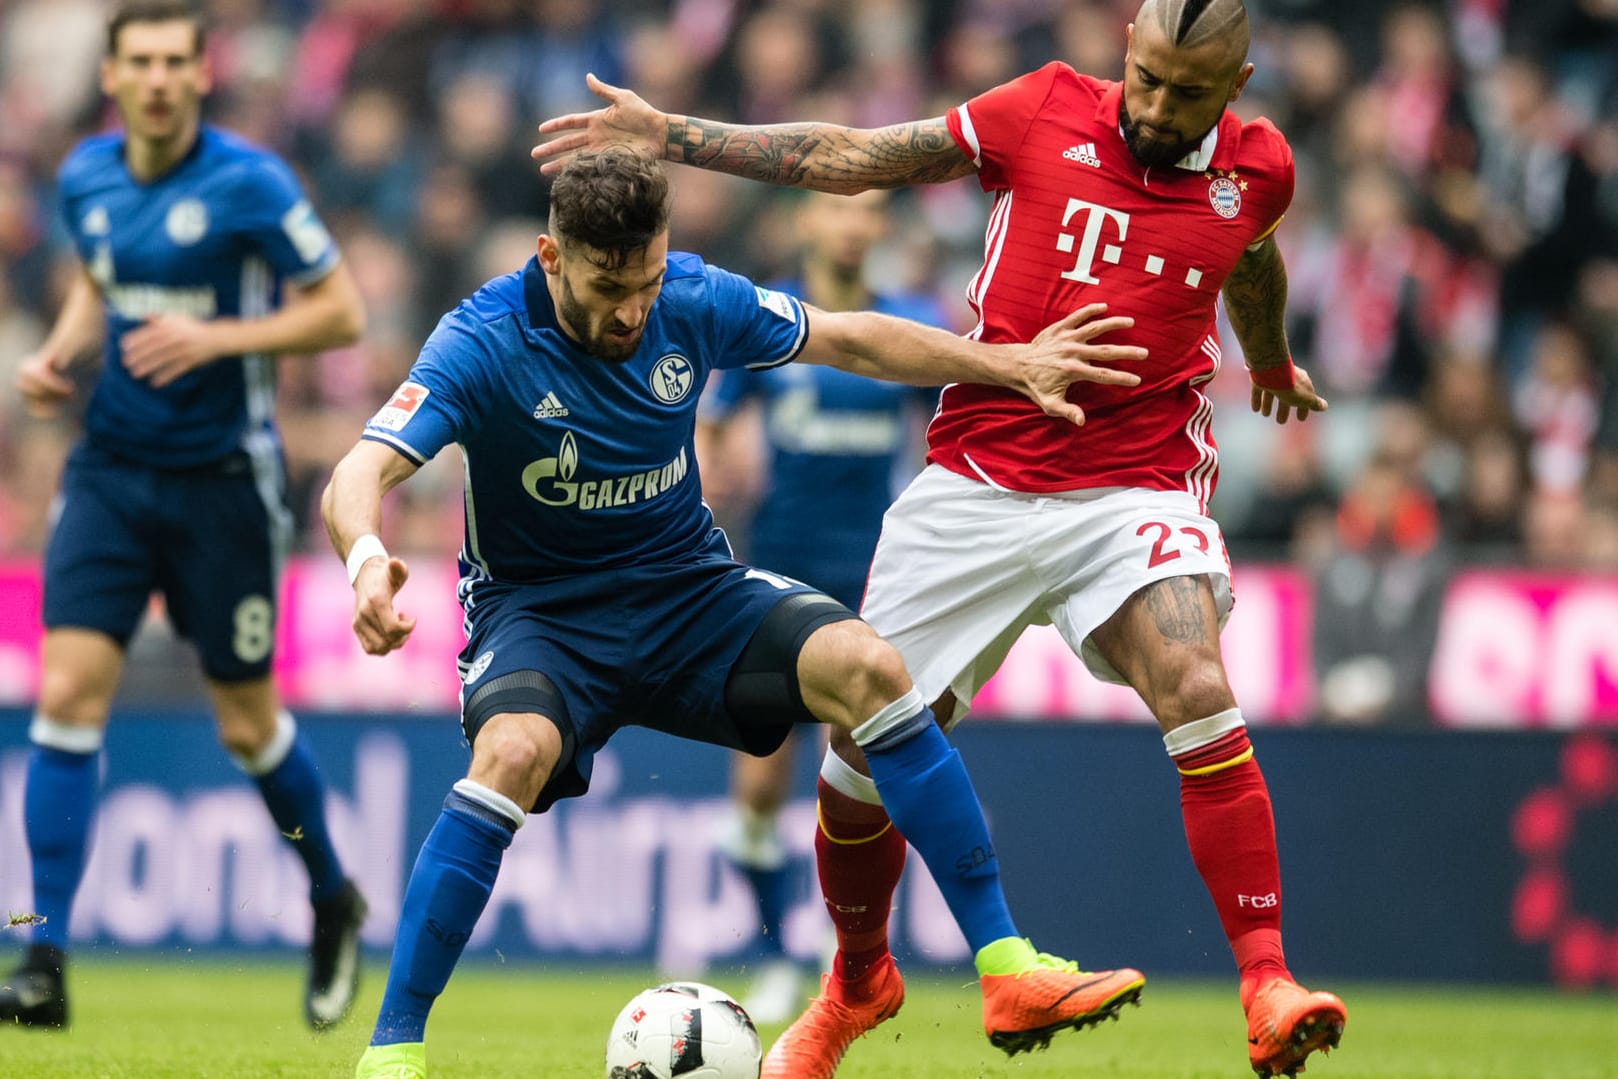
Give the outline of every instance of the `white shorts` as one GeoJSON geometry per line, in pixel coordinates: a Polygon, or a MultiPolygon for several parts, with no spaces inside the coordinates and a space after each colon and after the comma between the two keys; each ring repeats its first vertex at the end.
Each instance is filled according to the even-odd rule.
{"type": "Polygon", "coordinates": [[[1006,492],[932,464],[916,477],[886,514],[862,608],[862,618],[900,651],[923,698],[932,703],[947,689],[955,692],[957,721],[1027,626],[1053,624],[1097,679],[1122,684],[1123,678],[1094,646],[1089,636],[1142,587],[1170,577],[1208,575],[1222,627],[1232,606],[1229,560],[1220,530],[1189,493],[1130,488],[1111,488],[1047,495],[1006,492]]]}

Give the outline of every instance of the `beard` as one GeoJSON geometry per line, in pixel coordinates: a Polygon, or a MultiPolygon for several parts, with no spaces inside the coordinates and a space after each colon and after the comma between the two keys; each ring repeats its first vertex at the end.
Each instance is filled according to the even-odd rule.
{"type": "Polygon", "coordinates": [[[864,278],[864,254],[862,253],[855,260],[851,261],[840,258],[834,258],[828,263],[832,276],[841,287],[852,287],[861,283],[864,278]]]}
{"type": "Polygon", "coordinates": [[[637,351],[642,338],[642,331],[636,331],[632,337],[625,339],[611,336],[611,331],[625,329],[610,319],[606,325],[594,325],[590,312],[577,299],[564,275],[561,280],[562,296],[558,314],[564,325],[578,335],[578,342],[581,349],[594,358],[609,363],[622,363],[630,359],[637,351]]]}
{"type": "Polygon", "coordinates": [[[1174,142],[1159,141],[1143,133],[1139,124],[1130,117],[1126,107],[1120,104],[1121,130],[1131,156],[1144,168],[1159,168],[1173,165],[1198,149],[1212,127],[1191,139],[1174,142]]]}

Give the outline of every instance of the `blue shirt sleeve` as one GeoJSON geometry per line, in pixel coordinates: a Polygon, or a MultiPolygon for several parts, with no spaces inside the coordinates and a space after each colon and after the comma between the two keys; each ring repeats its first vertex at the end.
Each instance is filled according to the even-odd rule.
{"type": "Polygon", "coordinates": [[[706,272],[713,316],[714,339],[713,366],[722,369],[741,367],[764,369],[785,364],[797,356],[807,340],[807,317],[799,301],[786,293],[763,288],[746,278],[714,266],[706,266],[706,272]]]}
{"type": "Polygon", "coordinates": [[[446,315],[424,345],[405,382],[395,392],[392,398],[368,421],[362,437],[387,444],[418,465],[425,464],[446,445],[463,440],[481,421],[483,408],[492,396],[482,384],[483,362],[489,347],[473,330],[446,315]]]}
{"type": "Polygon", "coordinates": [[[264,154],[243,165],[234,203],[243,209],[242,230],[251,245],[279,275],[299,284],[309,284],[326,276],[340,259],[338,248],[290,170],[282,161],[264,154]]]}
{"type": "Polygon", "coordinates": [[[87,177],[93,174],[93,153],[87,140],[75,147],[58,168],[56,182],[60,226],[66,231],[82,261],[88,266],[92,249],[85,234],[85,223],[80,214],[79,202],[87,177]]]}

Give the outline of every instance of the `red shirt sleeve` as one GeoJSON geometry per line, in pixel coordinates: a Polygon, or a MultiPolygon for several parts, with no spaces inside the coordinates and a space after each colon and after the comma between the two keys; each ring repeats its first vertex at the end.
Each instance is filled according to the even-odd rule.
{"type": "Polygon", "coordinates": [[[946,117],[949,129],[958,146],[977,166],[981,186],[987,191],[1010,188],[1018,151],[1030,126],[1049,96],[1058,72],[1066,65],[1053,61],[1036,71],[999,85],[950,110],[946,117]]]}
{"type": "Polygon", "coordinates": [[[1265,203],[1260,207],[1262,227],[1253,242],[1258,243],[1272,234],[1284,216],[1294,196],[1296,180],[1296,172],[1293,154],[1283,135],[1266,119],[1259,119],[1245,126],[1242,139],[1244,150],[1255,143],[1260,149],[1252,157],[1259,163],[1267,181],[1265,203]]]}

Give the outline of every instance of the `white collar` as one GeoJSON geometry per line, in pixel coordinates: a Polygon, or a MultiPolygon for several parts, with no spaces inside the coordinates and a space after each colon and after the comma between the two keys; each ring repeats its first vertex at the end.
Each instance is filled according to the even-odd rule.
{"type": "Polygon", "coordinates": [[[1197,150],[1187,155],[1176,163],[1176,167],[1195,172],[1201,172],[1206,171],[1214,155],[1217,146],[1219,130],[1217,123],[1207,134],[1197,150]]]}
{"type": "MultiPolygon", "coordinates": [[[[1194,172],[1205,172],[1214,155],[1218,141],[1218,125],[1216,124],[1203,139],[1198,149],[1186,155],[1176,163],[1175,167],[1194,172]]],[[[1127,144],[1127,136],[1124,131],[1121,119],[1119,125],[1119,133],[1127,144]]]]}

